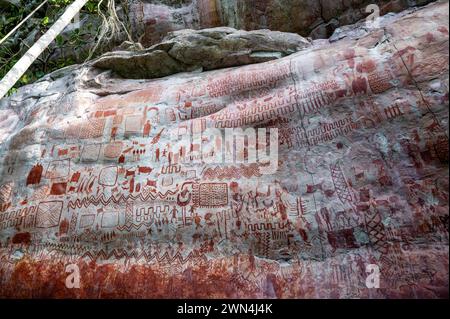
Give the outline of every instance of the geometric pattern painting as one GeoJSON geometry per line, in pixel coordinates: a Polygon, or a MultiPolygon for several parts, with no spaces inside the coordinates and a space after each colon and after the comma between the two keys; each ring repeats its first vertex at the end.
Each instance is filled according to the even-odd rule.
{"type": "Polygon", "coordinates": [[[202,183],[199,187],[199,207],[217,207],[226,206],[228,202],[228,188],[226,183],[202,183]]]}
{"type": "Polygon", "coordinates": [[[45,202],[41,202],[38,207],[37,212],[36,223],[36,227],[41,228],[48,228],[58,226],[60,219],[63,205],[63,201],[49,201],[45,202]]]}
{"type": "MultiPolygon", "coordinates": [[[[221,28],[182,31],[184,41],[160,44],[162,63],[147,63],[157,52],[115,51],[99,59],[127,57],[114,65],[123,71],[167,68],[175,72],[182,58],[190,57],[205,63],[226,49],[233,51],[221,60],[224,68],[215,68],[215,62],[193,72],[178,73],[162,78],[129,78],[87,63],[32,83],[0,101],[0,298],[152,298],[185,299],[212,298],[246,299],[367,298],[449,298],[449,190],[448,131],[449,107],[449,26],[448,1],[442,1],[379,18],[380,27],[343,28],[329,40],[312,40],[293,34],[260,30],[253,33],[221,28]],[[258,52],[253,55],[266,62],[242,65],[249,60],[233,50],[253,38],[258,51],[269,48],[260,35],[270,35],[278,47],[293,40],[294,54],[280,56],[271,52],[258,52]],[[80,288],[66,288],[66,264],[80,269],[80,288]],[[166,63],[179,46],[186,51],[166,63]],[[198,48],[187,39],[203,39],[198,48]],[[229,68],[229,62],[240,61],[240,65],[229,68]],[[196,54],[202,48],[211,54],[196,54]],[[16,117],[18,125],[8,125],[16,117]]],[[[195,5],[217,1],[148,1],[160,21],[167,13],[165,3],[179,3],[179,21],[195,5]]],[[[273,11],[270,4],[290,1],[226,1],[230,3],[248,4],[257,14],[273,11]]],[[[323,16],[330,16],[330,3],[363,3],[367,1],[323,1],[323,16]]],[[[290,2],[319,8],[319,1],[298,0],[290,2]]],[[[314,30],[328,31],[328,24],[318,24],[314,30]]],[[[385,0],[386,4],[409,2],[385,0]]]]}

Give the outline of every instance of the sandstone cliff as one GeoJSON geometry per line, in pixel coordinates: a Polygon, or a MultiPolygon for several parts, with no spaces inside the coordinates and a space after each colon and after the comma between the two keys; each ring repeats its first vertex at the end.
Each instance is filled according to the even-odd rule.
{"type": "MultiPolygon", "coordinates": [[[[130,1],[129,17],[134,35],[140,38],[143,45],[149,45],[160,41],[168,32],[181,29],[191,28],[195,29],[224,26],[247,30],[268,29],[278,31],[297,33],[305,37],[310,36],[314,38],[328,38],[336,28],[354,23],[366,17],[366,7],[375,2],[362,0],[341,1],[329,0],[259,0],[252,1],[242,0],[184,0],[180,1],[166,0],[153,1],[149,0],[130,1]]],[[[399,12],[411,6],[417,6],[427,4],[429,0],[408,1],[402,0],[383,0],[376,2],[379,6],[381,15],[391,12],[399,12]]]]}
{"type": "MultiPolygon", "coordinates": [[[[214,27],[228,27],[245,30],[252,30],[269,29],[275,31],[289,32],[316,39],[330,37],[336,28],[352,24],[366,17],[370,14],[365,8],[374,1],[364,0],[338,1],[332,0],[223,0],[125,0],[117,2],[117,13],[128,27],[133,40],[146,47],[160,43],[170,32],[187,29],[195,30],[214,27]]],[[[79,63],[83,62],[88,52],[92,48],[97,36],[97,28],[102,20],[96,15],[82,14],[80,22],[81,38],[88,43],[81,45],[79,43],[71,44],[69,40],[62,49],[57,46],[53,47],[54,52],[48,57],[48,61],[57,61],[61,59],[70,59],[79,63]]],[[[383,15],[392,12],[399,12],[410,7],[415,7],[427,4],[430,0],[383,0],[375,2],[379,5],[379,14],[383,15]]],[[[123,41],[130,40],[123,31],[115,35],[114,39],[101,44],[99,51],[103,52],[113,49],[123,41]]],[[[73,32],[77,30],[77,24],[73,23],[65,31],[62,36],[66,39],[70,39],[73,32]]],[[[28,44],[36,40],[36,32],[32,31],[24,42],[28,44]]]]}
{"type": "MultiPolygon", "coordinates": [[[[226,37],[242,31],[217,29],[169,35],[174,43],[138,52],[111,52],[87,65],[67,68],[49,75],[0,102],[0,297],[70,297],[275,298],[354,298],[448,297],[448,2],[439,2],[382,17],[378,26],[369,28],[363,23],[338,29],[330,39],[310,41],[299,37],[295,46],[274,47],[272,43],[289,43],[294,35],[272,34],[268,31],[251,32],[261,40],[228,47],[226,37]],[[208,163],[195,160],[198,150],[218,141],[207,136],[180,149],[172,140],[206,132],[208,128],[240,128],[277,129],[279,139],[270,138],[270,145],[277,144],[276,171],[270,171],[267,162],[243,163],[208,163]],[[171,50],[179,43],[189,49],[189,40],[197,41],[200,35],[208,34],[208,49],[216,52],[215,59],[171,50]],[[80,288],[67,288],[66,265],[75,265],[80,271],[80,288]],[[367,288],[367,264],[380,268],[380,289],[367,288]],[[168,68],[166,74],[158,74],[155,51],[181,67],[168,68]],[[140,79],[126,77],[141,69],[140,79]]],[[[249,157],[251,144],[238,156],[249,157]]]]}

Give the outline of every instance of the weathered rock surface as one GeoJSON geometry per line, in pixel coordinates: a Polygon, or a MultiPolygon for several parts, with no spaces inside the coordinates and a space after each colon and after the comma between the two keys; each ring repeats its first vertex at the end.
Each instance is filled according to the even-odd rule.
{"type": "Polygon", "coordinates": [[[106,69],[110,69],[127,78],[154,78],[166,76],[176,73],[198,70],[211,70],[269,61],[289,55],[310,46],[310,42],[297,34],[277,32],[268,30],[262,30],[246,32],[223,27],[221,28],[204,29],[199,31],[189,30],[177,31],[169,34],[162,43],[153,46],[148,49],[139,51],[116,51],[106,54],[94,61],[93,66],[106,69]]]}
{"type": "MultiPolygon", "coordinates": [[[[347,1],[325,0],[258,0],[254,1],[242,0],[187,0],[183,1],[159,0],[140,0],[130,2],[129,16],[134,37],[140,41],[145,46],[149,46],[159,42],[169,32],[182,29],[195,29],[225,26],[248,30],[267,29],[285,32],[297,33],[305,37],[322,38],[328,38],[336,28],[354,23],[366,17],[369,13],[365,12],[366,7],[375,2],[368,0],[355,0],[347,1]]],[[[377,2],[381,15],[391,12],[399,12],[409,7],[427,4],[430,0],[407,1],[403,0],[383,0],[377,2]]]]}
{"type": "MultiPolygon", "coordinates": [[[[374,2],[369,0],[338,1],[332,0],[260,0],[256,1],[240,0],[185,0],[181,1],[163,0],[130,0],[125,7],[117,2],[117,13],[123,21],[130,25],[130,32],[134,40],[147,47],[160,43],[170,32],[187,29],[200,29],[216,27],[230,27],[238,29],[252,30],[269,29],[275,31],[289,32],[316,39],[321,38],[328,38],[336,28],[354,23],[368,16],[370,12],[366,14],[366,7],[374,2]]],[[[55,45],[51,45],[53,53],[45,59],[51,61],[56,61],[60,59],[69,59],[82,63],[90,50],[93,46],[97,28],[102,19],[95,15],[82,15],[80,23],[82,34],[81,39],[88,42],[81,46],[69,43],[61,48],[55,45]]],[[[382,0],[377,2],[381,15],[391,12],[399,12],[409,7],[424,5],[432,0],[426,0],[408,1],[404,0],[382,0]]],[[[126,32],[116,34],[116,38],[108,43],[102,44],[98,50],[102,52],[111,50],[124,41],[128,40],[126,32]]],[[[79,27],[73,22],[62,35],[65,38],[70,38],[71,33],[79,27]]],[[[24,43],[37,41],[38,32],[31,32],[24,43]]],[[[22,49],[26,50],[27,46],[22,49]]]]}
{"type": "MultiPolygon", "coordinates": [[[[448,297],[448,106],[448,22],[448,3],[434,3],[418,10],[411,10],[382,19],[378,28],[343,28],[331,40],[316,41],[300,52],[272,61],[222,70],[177,74],[159,79],[122,79],[110,72],[91,67],[74,67],[54,73],[0,102],[0,297],[173,297],[350,298],[448,297]],[[270,139],[270,145],[278,145],[278,169],[271,175],[265,162],[212,164],[195,161],[198,149],[219,141],[207,137],[182,149],[172,142],[171,136],[186,136],[214,128],[278,128],[279,140],[270,139]],[[380,268],[380,289],[369,289],[366,285],[368,264],[380,268]],[[80,289],[68,289],[66,265],[76,265],[80,272],[80,289]]],[[[245,151],[238,152],[238,156],[250,156],[251,142],[245,151]]],[[[263,144],[258,138],[258,150],[263,144]]]]}

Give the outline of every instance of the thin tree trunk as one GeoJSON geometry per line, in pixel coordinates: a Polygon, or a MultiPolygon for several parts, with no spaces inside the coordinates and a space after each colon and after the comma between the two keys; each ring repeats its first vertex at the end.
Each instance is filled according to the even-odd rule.
{"type": "Polygon", "coordinates": [[[22,57],[5,76],[0,83],[0,100],[9,91],[28,69],[31,65],[51,43],[59,35],[86,3],[89,0],[75,0],[66,10],[64,13],[52,26],[22,57]]]}

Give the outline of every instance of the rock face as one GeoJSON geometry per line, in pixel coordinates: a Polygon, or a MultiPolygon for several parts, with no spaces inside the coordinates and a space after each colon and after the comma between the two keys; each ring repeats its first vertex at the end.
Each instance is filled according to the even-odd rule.
{"type": "MultiPolygon", "coordinates": [[[[338,1],[334,0],[261,0],[254,1],[240,0],[184,0],[180,1],[164,0],[137,0],[130,1],[129,14],[133,34],[145,47],[160,42],[168,32],[188,28],[195,29],[225,26],[248,30],[267,29],[279,31],[297,33],[305,37],[310,36],[314,38],[328,38],[336,28],[354,23],[364,18],[369,14],[365,10],[367,6],[375,2],[367,0],[338,1]]],[[[411,6],[423,5],[432,1],[428,0],[408,1],[404,0],[384,0],[376,2],[382,15],[388,12],[399,12],[411,6]]]]}
{"type": "MultiPolygon", "coordinates": [[[[256,1],[240,0],[130,0],[117,3],[117,15],[130,26],[130,33],[134,41],[138,42],[145,47],[150,47],[161,42],[169,33],[180,30],[191,29],[200,29],[216,27],[230,27],[238,29],[251,30],[269,29],[275,31],[295,33],[305,37],[320,38],[328,38],[336,28],[354,23],[368,16],[371,12],[366,12],[366,7],[374,2],[369,0],[355,0],[347,1],[325,0],[260,0],[256,1]]],[[[96,14],[82,14],[80,22],[80,29],[77,23],[70,24],[62,34],[62,38],[68,40],[73,32],[80,31],[80,38],[85,44],[73,43],[69,41],[62,47],[51,45],[51,54],[45,59],[53,62],[70,59],[79,63],[84,62],[94,43],[101,20],[96,14]]],[[[382,0],[377,2],[380,14],[385,14],[389,12],[399,12],[409,7],[427,4],[432,0],[382,0]]],[[[102,44],[98,49],[99,53],[114,49],[123,41],[130,40],[122,29],[119,34],[115,34],[115,38],[102,44]]],[[[33,43],[38,39],[38,30],[30,33],[24,41],[23,53],[33,43]]]]}
{"type": "MultiPolygon", "coordinates": [[[[51,74],[0,103],[0,297],[78,297],[267,298],[360,298],[448,297],[448,39],[448,3],[434,3],[422,8],[384,17],[376,28],[350,27],[341,29],[329,40],[318,40],[294,54],[269,62],[213,71],[176,74],[158,79],[126,79],[92,66],[74,67],[51,74]],[[227,128],[238,137],[235,143],[216,134],[227,128]],[[80,273],[79,289],[74,278],[68,278],[68,271],[80,273]],[[218,159],[223,150],[225,161],[218,159]]],[[[134,54],[120,54],[117,59],[135,71],[134,54]]],[[[193,64],[214,65],[217,60],[191,56],[193,64]]],[[[196,39],[201,33],[186,31],[181,37],[196,39]]]]}
{"type": "Polygon", "coordinates": [[[148,49],[137,52],[123,51],[116,51],[104,55],[92,64],[96,67],[110,69],[127,78],[154,78],[166,76],[176,73],[198,70],[211,70],[274,60],[298,51],[310,45],[307,40],[296,34],[277,32],[266,30],[252,31],[250,32],[221,27],[223,28],[204,29],[199,31],[189,30],[177,31],[169,34],[162,43],[153,46],[148,49]]]}

